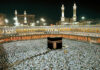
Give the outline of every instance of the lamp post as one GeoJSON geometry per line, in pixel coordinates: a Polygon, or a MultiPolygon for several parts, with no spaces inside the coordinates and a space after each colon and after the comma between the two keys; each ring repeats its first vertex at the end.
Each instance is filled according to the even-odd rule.
{"type": "Polygon", "coordinates": [[[43,18],[39,19],[43,22],[47,21],[43,18]]]}
{"type": "Polygon", "coordinates": [[[38,26],[39,26],[40,21],[38,19],[36,22],[37,27],[38,26]]]}
{"type": "Polygon", "coordinates": [[[9,21],[8,19],[5,19],[5,22],[6,24],[10,22],[9,21]]]}
{"type": "Polygon", "coordinates": [[[85,20],[85,17],[83,16],[80,18],[83,20],[85,20]]]}
{"type": "Polygon", "coordinates": [[[46,20],[43,18],[40,19],[40,20],[43,26],[44,25],[45,27],[46,23],[45,24],[46,20]]]}
{"type": "Polygon", "coordinates": [[[31,26],[35,26],[35,25],[34,21],[32,24],[31,22],[31,26]]]}
{"type": "Polygon", "coordinates": [[[38,20],[35,22],[38,24],[41,22],[38,20]]]}
{"type": "Polygon", "coordinates": [[[84,20],[85,20],[85,17],[83,16],[81,17],[82,25],[85,25],[86,24],[84,20]]]}
{"type": "Polygon", "coordinates": [[[43,23],[43,24],[45,27],[47,23],[43,23]]]}

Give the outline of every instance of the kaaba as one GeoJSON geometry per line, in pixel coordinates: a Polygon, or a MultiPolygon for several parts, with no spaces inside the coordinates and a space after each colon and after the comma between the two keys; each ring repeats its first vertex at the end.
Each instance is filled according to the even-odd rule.
{"type": "Polygon", "coordinates": [[[54,37],[49,37],[48,40],[48,48],[53,49],[61,49],[62,47],[62,38],[60,37],[56,37],[52,38],[54,37]]]}

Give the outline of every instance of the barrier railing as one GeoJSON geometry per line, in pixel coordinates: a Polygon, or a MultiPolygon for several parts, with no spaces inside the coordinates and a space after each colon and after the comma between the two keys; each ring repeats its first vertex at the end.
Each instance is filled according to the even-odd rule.
{"type": "Polygon", "coordinates": [[[19,36],[12,36],[11,38],[11,36],[0,38],[0,43],[11,42],[12,41],[25,40],[30,40],[43,38],[54,37],[60,37],[74,40],[82,41],[87,42],[100,43],[100,37],[96,37],[82,36],[75,35],[61,34],[43,34],[39,35],[33,35],[19,36]]]}

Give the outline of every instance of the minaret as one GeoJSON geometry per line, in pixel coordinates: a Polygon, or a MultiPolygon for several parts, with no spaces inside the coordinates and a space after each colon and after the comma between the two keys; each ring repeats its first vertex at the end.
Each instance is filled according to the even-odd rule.
{"type": "Polygon", "coordinates": [[[15,17],[17,17],[17,10],[15,10],[15,17]]]}
{"type": "Polygon", "coordinates": [[[26,11],[24,11],[24,23],[27,23],[27,19],[26,15],[27,15],[26,11]]]}
{"type": "Polygon", "coordinates": [[[15,10],[15,19],[14,17],[15,23],[14,22],[15,26],[19,26],[20,25],[18,21],[17,12],[17,10],[15,10]]]}
{"type": "Polygon", "coordinates": [[[61,9],[62,11],[61,22],[64,22],[65,21],[64,12],[64,8],[65,10],[63,3],[61,9]]]}
{"type": "Polygon", "coordinates": [[[73,9],[73,22],[76,22],[77,20],[76,11],[77,7],[75,2],[74,4],[73,9]]]}

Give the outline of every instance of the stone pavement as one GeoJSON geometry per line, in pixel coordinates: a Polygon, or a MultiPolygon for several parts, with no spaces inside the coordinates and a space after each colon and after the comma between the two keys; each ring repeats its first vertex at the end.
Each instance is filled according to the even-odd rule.
{"type": "Polygon", "coordinates": [[[63,39],[63,47],[62,49],[54,50],[49,50],[47,47],[47,39],[39,39],[35,40],[19,41],[14,42],[6,43],[2,45],[7,55],[6,54],[7,61],[4,61],[8,63],[8,69],[6,70],[51,70],[49,69],[56,70],[100,70],[100,45],[96,44],[89,43],[77,41],[73,40],[63,39]]]}

